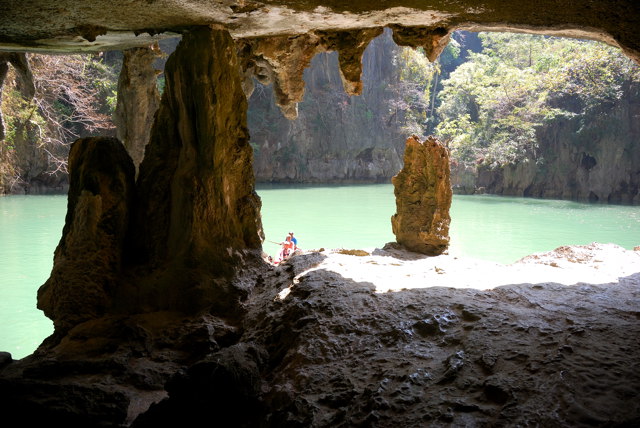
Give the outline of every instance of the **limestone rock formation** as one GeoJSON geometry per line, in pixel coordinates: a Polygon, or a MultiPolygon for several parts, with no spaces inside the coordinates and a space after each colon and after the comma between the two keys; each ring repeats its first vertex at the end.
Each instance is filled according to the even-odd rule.
{"type": "Polygon", "coordinates": [[[252,155],[246,123],[246,101],[242,88],[233,41],[227,32],[221,29],[202,28],[186,33],[165,67],[166,86],[137,180],[138,197],[128,257],[129,263],[142,269],[159,269],[159,275],[136,285],[136,293],[143,307],[150,306],[156,309],[182,309],[195,310],[212,304],[231,312],[237,309],[234,304],[227,302],[224,291],[243,250],[260,252],[262,238],[260,211],[261,202],[254,189],[252,155]],[[226,278],[217,282],[216,278],[226,278]]]}
{"type": "Polygon", "coordinates": [[[340,73],[345,91],[351,95],[361,94],[362,55],[371,40],[382,33],[381,28],[348,31],[315,32],[293,37],[287,36],[265,37],[254,39],[245,39],[240,42],[239,50],[243,70],[245,74],[244,86],[248,98],[253,90],[252,79],[254,75],[262,84],[273,84],[277,104],[288,119],[297,118],[297,103],[303,100],[304,90],[303,72],[317,52],[338,51],[340,61],[340,73]]]}
{"type": "Polygon", "coordinates": [[[256,89],[249,101],[248,121],[254,153],[254,169],[257,182],[317,182],[321,183],[386,182],[401,169],[405,137],[401,128],[405,121],[391,119],[389,113],[391,93],[398,81],[398,72],[390,60],[399,50],[393,42],[391,29],[386,29],[383,34],[372,40],[362,57],[362,92],[360,96],[350,96],[346,94],[339,70],[339,62],[344,56],[342,52],[324,52],[316,55],[304,73],[305,91],[304,99],[298,105],[298,117],[295,121],[286,119],[275,105],[275,96],[271,87],[256,83],[256,89]]]}
{"type": "Polygon", "coordinates": [[[397,212],[391,218],[393,232],[396,236],[396,241],[409,250],[429,255],[436,255],[441,254],[448,248],[449,240],[450,209],[452,197],[448,149],[434,137],[429,137],[422,143],[417,137],[413,136],[407,139],[406,144],[403,169],[392,179],[396,200],[397,212]]]}
{"type": "Polygon", "coordinates": [[[77,140],[72,146],[69,157],[70,187],[68,194],[68,210],[61,240],[55,252],[53,269],[50,277],[38,292],[38,307],[52,320],[58,333],[63,333],[79,323],[100,317],[106,313],[120,284],[122,271],[122,257],[134,196],[134,166],[122,144],[117,139],[96,137],[77,140]]]}
{"type": "MultiPolygon", "coordinates": [[[[150,35],[180,31],[185,37],[167,65],[167,84],[138,176],[135,202],[126,203],[133,163],[84,162],[80,143],[75,150],[72,177],[79,190],[71,192],[68,219],[51,280],[41,290],[39,303],[56,324],[57,333],[28,358],[15,362],[0,354],[0,399],[4,418],[35,426],[50,424],[74,427],[211,425],[285,427],[381,426],[636,426],[640,420],[637,393],[640,278],[634,273],[611,284],[577,284],[571,288],[552,283],[511,285],[494,290],[431,288],[377,294],[370,283],[359,283],[317,266],[322,254],[291,260],[273,269],[260,260],[260,202],[255,194],[240,72],[248,62],[237,62],[235,40],[283,36],[283,52],[251,49],[247,58],[304,58],[319,45],[306,45],[309,34],[352,32],[353,37],[399,22],[415,30],[402,32],[408,41],[436,49],[453,28],[514,30],[599,39],[622,47],[637,59],[640,48],[638,9],[634,0],[570,3],[553,0],[501,2],[390,1],[314,2],[177,0],[137,2],[114,0],[106,11],[102,2],[0,0],[0,49],[59,52],[92,51],[150,45],[150,35]],[[288,57],[286,47],[300,37],[299,51],[288,57]],[[84,167],[109,175],[97,180],[84,167]],[[437,32],[420,41],[421,28],[437,32]],[[72,266],[84,256],[91,266],[72,266]]],[[[341,65],[350,90],[357,91],[357,66],[341,65]]],[[[281,95],[290,107],[299,88],[291,80],[281,95]]],[[[446,243],[441,229],[429,251],[441,250],[446,243]]],[[[356,58],[362,48],[357,42],[346,56],[356,58]]],[[[446,214],[437,213],[442,228],[446,214]]],[[[269,65],[266,74],[279,70],[269,65]]]]}
{"type": "Polygon", "coordinates": [[[246,258],[260,259],[261,235],[260,200],[254,190],[251,147],[246,126],[246,101],[242,91],[233,42],[225,30],[204,28],[187,34],[166,67],[166,88],[135,188],[133,163],[120,142],[114,139],[90,139],[76,141],[70,155],[71,187],[69,194],[69,210],[62,240],[57,250],[52,275],[39,291],[39,305],[54,322],[56,333],[62,334],[79,323],[112,313],[134,313],[167,310],[194,312],[204,309],[232,316],[239,314],[241,297],[247,293],[232,282],[235,266],[246,258]]]}
{"type": "MultiPolygon", "coordinates": [[[[5,416],[19,415],[26,426],[54,421],[68,427],[97,426],[164,427],[329,427],[342,426],[403,427],[440,426],[636,426],[640,416],[636,390],[640,376],[633,358],[640,353],[638,313],[640,273],[628,274],[634,264],[640,269],[640,253],[620,249],[609,256],[602,245],[560,249],[522,261],[528,266],[562,271],[565,266],[600,261],[592,270],[606,269],[612,257],[622,255],[629,261],[625,275],[612,283],[582,283],[567,285],[545,281],[483,289],[487,278],[477,278],[478,287],[448,287],[447,274],[433,274],[440,279],[405,289],[403,263],[419,263],[411,253],[377,256],[387,261],[396,292],[378,292],[370,281],[356,281],[327,268],[331,263],[345,265],[345,258],[364,259],[343,254],[315,253],[296,255],[277,268],[261,269],[257,266],[241,266],[247,278],[259,279],[246,302],[246,314],[237,326],[209,314],[187,316],[168,312],[127,316],[112,316],[79,325],[52,351],[0,366],[0,397],[5,416]]],[[[423,258],[427,266],[438,258],[423,258]]]]}
{"type": "Polygon", "coordinates": [[[157,86],[157,72],[153,67],[153,63],[160,54],[158,45],[153,45],[149,47],[132,48],[124,51],[123,63],[118,82],[118,97],[117,104],[113,119],[118,131],[118,137],[123,143],[132,159],[137,170],[144,156],[145,147],[149,141],[154,116],[160,101],[160,96],[157,86]]]}
{"type": "Polygon", "coordinates": [[[400,46],[423,47],[427,57],[430,62],[434,62],[447,45],[450,38],[450,33],[446,28],[440,27],[431,28],[415,27],[407,27],[400,25],[392,25],[394,41],[400,46]]]}
{"type": "Polygon", "coordinates": [[[640,37],[637,22],[640,13],[634,0],[604,0],[590,3],[587,9],[582,3],[570,3],[554,0],[540,0],[534,3],[523,0],[505,3],[497,0],[484,0],[468,2],[388,0],[383,3],[361,0],[346,2],[321,2],[314,0],[305,0],[293,2],[274,0],[255,1],[229,0],[214,2],[207,0],[176,0],[136,2],[118,0],[110,2],[106,11],[102,2],[94,0],[80,3],[74,0],[59,0],[53,6],[49,0],[30,1],[27,5],[13,0],[3,0],[0,4],[0,13],[4,18],[0,24],[0,50],[15,50],[19,47],[37,51],[98,51],[150,45],[154,37],[162,37],[163,32],[180,31],[189,26],[220,24],[228,27],[235,39],[285,35],[294,36],[318,30],[346,31],[384,27],[390,25],[428,29],[444,29],[444,33],[457,28],[465,28],[473,31],[486,30],[542,32],[552,35],[596,39],[620,46],[632,56],[640,60],[640,37]]]}

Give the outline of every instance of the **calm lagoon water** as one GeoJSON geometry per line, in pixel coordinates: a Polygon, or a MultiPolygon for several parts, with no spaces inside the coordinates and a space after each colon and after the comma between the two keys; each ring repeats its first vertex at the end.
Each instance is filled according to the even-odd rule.
{"type": "MultiPolygon", "coordinates": [[[[580,204],[575,202],[490,196],[456,196],[451,207],[450,254],[506,263],[511,263],[528,254],[552,250],[562,245],[579,245],[593,242],[614,243],[629,249],[640,244],[640,207],[580,204]]],[[[53,253],[60,238],[66,212],[66,196],[8,196],[0,199],[0,351],[10,351],[14,358],[22,358],[31,353],[52,331],[52,323],[36,307],[37,290],[48,278],[53,262],[53,253]]],[[[294,231],[302,249],[324,249],[346,248],[374,249],[394,240],[389,217],[396,211],[392,184],[376,185],[326,186],[278,186],[260,185],[257,189],[263,204],[262,213],[265,236],[264,251],[276,257],[280,247],[273,242],[281,242],[289,231],[294,231]]]]}
{"type": "MultiPolygon", "coordinates": [[[[549,251],[563,245],[582,245],[594,242],[617,244],[628,249],[640,244],[640,206],[616,206],[587,204],[564,201],[482,195],[454,195],[451,209],[450,242],[449,254],[488,260],[508,264],[535,252],[549,251]]],[[[352,186],[263,186],[257,188],[263,203],[262,214],[266,240],[280,242],[285,238],[287,232],[293,231],[298,239],[298,244],[302,249],[365,248],[374,249],[394,240],[390,219],[396,209],[392,184],[352,186]]],[[[277,255],[280,246],[266,241],[263,248],[271,255],[277,255]]]]}
{"type": "Polygon", "coordinates": [[[0,198],[0,351],[10,352],[15,359],[21,358],[33,352],[38,345],[53,331],[53,324],[36,306],[38,288],[45,282],[49,275],[53,264],[53,253],[60,239],[66,213],[66,196],[9,196],[0,198]]]}

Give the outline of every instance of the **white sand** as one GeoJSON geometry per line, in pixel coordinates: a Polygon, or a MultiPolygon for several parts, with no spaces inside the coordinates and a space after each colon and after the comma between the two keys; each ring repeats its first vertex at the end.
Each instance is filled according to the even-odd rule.
{"type": "Polygon", "coordinates": [[[475,259],[442,255],[434,257],[419,257],[412,253],[396,254],[399,258],[378,249],[375,254],[385,253],[389,255],[356,256],[341,254],[336,250],[323,252],[327,257],[321,264],[313,268],[330,270],[359,282],[369,282],[375,284],[377,292],[395,291],[408,288],[445,287],[487,289],[509,284],[553,282],[568,285],[579,283],[601,284],[615,282],[620,278],[640,271],[640,251],[627,250],[614,244],[594,244],[585,246],[560,247],[552,252],[535,254],[524,258],[515,263],[507,265],[475,259]]]}

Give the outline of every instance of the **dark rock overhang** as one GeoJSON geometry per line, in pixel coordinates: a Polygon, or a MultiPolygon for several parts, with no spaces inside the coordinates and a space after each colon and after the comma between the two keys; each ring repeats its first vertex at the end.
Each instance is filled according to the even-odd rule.
{"type": "Polygon", "coordinates": [[[630,56],[638,60],[640,56],[640,10],[634,0],[608,0],[584,2],[569,2],[553,0],[527,1],[470,0],[466,1],[421,0],[357,1],[277,1],[269,0],[257,2],[238,0],[151,0],[136,2],[124,0],[90,0],[81,2],[69,0],[38,0],[27,2],[16,0],[1,0],[0,5],[0,51],[72,52],[117,50],[130,47],[148,45],[159,38],[173,36],[186,27],[217,24],[226,27],[235,39],[300,35],[315,31],[342,31],[397,26],[416,28],[411,45],[423,45],[420,35],[420,28],[441,28],[448,32],[458,28],[472,30],[514,31],[593,39],[620,47],[630,56]]]}

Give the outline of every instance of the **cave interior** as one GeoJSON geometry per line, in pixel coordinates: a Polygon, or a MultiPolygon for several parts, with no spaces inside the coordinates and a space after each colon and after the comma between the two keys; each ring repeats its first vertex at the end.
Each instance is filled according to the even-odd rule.
{"type": "MultiPolygon", "coordinates": [[[[262,229],[246,121],[247,101],[254,78],[273,86],[279,108],[293,120],[304,92],[303,71],[317,52],[337,51],[345,92],[360,94],[361,57],[368,43],[388,26],[397,45],[423,48],[432,61],[442,52],[452,31],[513,31],[599,40],[621,48],[631,58],[640,62],[640,10],[634,0],[579,2],[392,0],[386,2],[197,0],[78,2],[69,0],[21,2],[0,0],[0,51],[19,56],[29,52],[54,54],[146,49],[165,37],[183,36],[166,65],[166,87],[151,126],[146,126],[144,158],[134,162],[120,141],[102,136],[75,141],[69,156],[70,180],[67,217],[50,278],[38,291],[37,305],[54,323],[55,330],[33,354],[16,362],[4,355],[0,369],[0,398],[4,417],[29,423],[58,423],[68,426],[276,426],[637,426],[640,422],[639,386],[640,276],[631,274],[615,284],[585,285],[567,289],[557,284],[518,284],[494,290],[420,289],[379,296],[371,287],[323,270],[299,275],[320,262],[322,254],[307,254],[273,269],[261,259],[262,229]],[[278,298],[280,291],[295,283],[286,299],[278,298]]],[[[121,128],[137,122],[122,120],[121,128]]]]}

